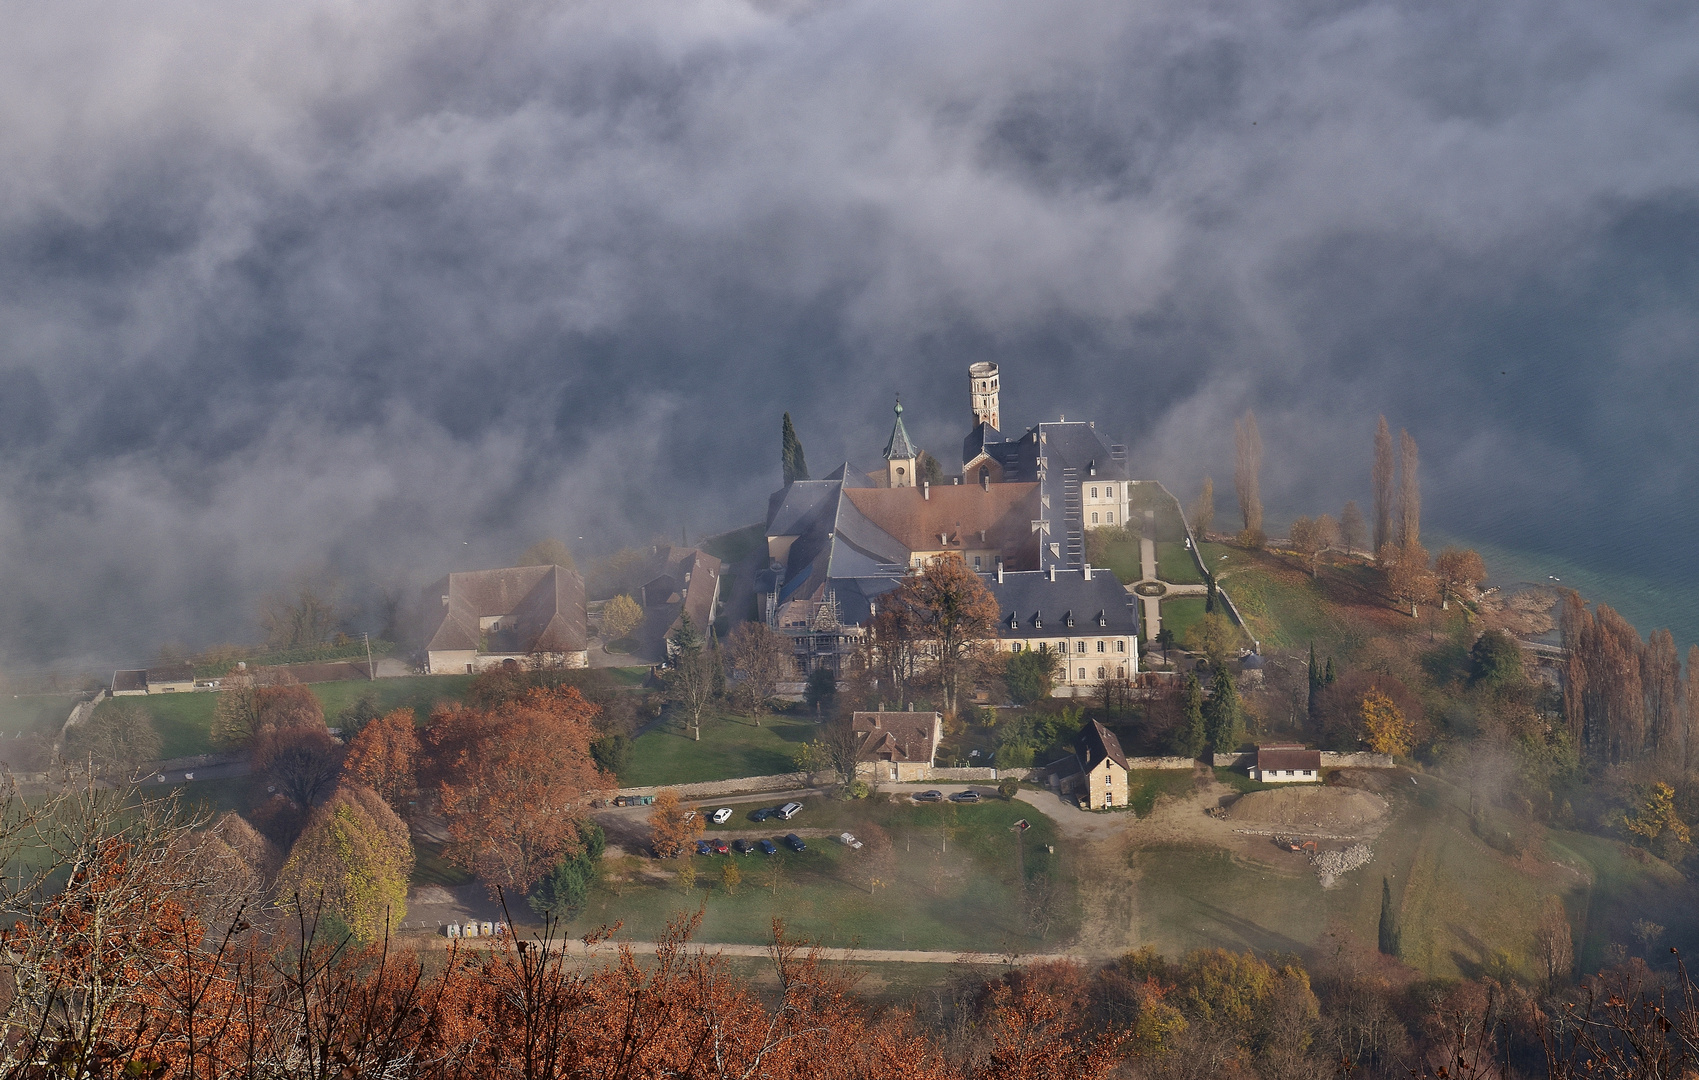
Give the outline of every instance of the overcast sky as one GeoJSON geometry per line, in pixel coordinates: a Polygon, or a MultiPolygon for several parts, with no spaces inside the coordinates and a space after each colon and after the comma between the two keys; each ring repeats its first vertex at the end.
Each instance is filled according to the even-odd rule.
{"type": "Polygon", "coordinates": [[[846,455],[875,461],[900,391],[914,437],[953,464],[967,420],[966,364],[989,358],[1003,365],[1006,429],[1067,413],[1131,445],[1135,470],[1191,494],[1205,470],[1230,492],[1232,416],[1257,408],[1271,521],[1367,499],[1369,442],[1378,412],[1420,440],[1428,526],[1521,547],[1654,560],[1694,548],[1696,275],[1699,259],[1699,8],[1689,2],[1121,0],[610,0],[594,2],[20,0],[0,39],[0,659],[22,666],[63,658],[144,659],[156,643],[252,638],[256,595],[305,573],[412,590],[444,570],[501,563],[544,534],[588,548],[756,521],[778,479],[779,414],[789,409],[817,472],[846,455]]]}

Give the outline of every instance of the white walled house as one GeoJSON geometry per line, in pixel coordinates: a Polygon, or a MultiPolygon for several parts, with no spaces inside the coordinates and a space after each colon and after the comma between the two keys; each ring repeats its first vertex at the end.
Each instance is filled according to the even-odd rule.
{"type": "Polygon", "coordinates": [[[1306,748],[1297,744],[1279,744],[1258,747],[1256,762],[1252,768],[1252,778],[1264,783],[1319,783],[1322,777],[1320,751],[1306,748]]]}
{"type": "Polygon", "coordinates": [[[1108,679],[1129,679],[1137,675],[1138,605],[1113,573],[1086,565],[1078,570],[1062,570],[1053,564],[1044,571],[1006,572],[1000,568],[985,581],[999,605],[998,646],[1004,652],[1036,651],[1057,653],[1066,659],[1052,694],[1059,697],[1087,696],[1108,679]]]}

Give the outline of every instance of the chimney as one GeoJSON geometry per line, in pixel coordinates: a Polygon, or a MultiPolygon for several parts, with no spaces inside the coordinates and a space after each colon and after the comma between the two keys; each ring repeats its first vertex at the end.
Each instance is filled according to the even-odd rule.
{"type": "Polygon", "coordinates": [[[1004,583],[1004,565],[1002,559],[998,558],[996,565],[996,579],[999,584],[1004,583]]]}
{"type": "Polygon", "coordinates": [[[1088,562],[1083,564],[1082,568],[1084,580],[1088,581],[1092,581],[1092,567],[1088,562]]]}
{"type": "Polygon", "coordinates": [[[1050,582],[1056,582],[1056,566],[1053,562],[1048,568],[1048,576],[1050,582]]]}
{"type": "Polygon", "coordinates": [[[923,481],[922,487],[923,495],[923,500],[929,501],[930,493],[930,482],[929,481],[923,481]]]}
{"type": "Polygon", "coordinates": [[[952,478],[953,485],[957,486],[961,486],[961,476],[956,476],[952,478]]]}

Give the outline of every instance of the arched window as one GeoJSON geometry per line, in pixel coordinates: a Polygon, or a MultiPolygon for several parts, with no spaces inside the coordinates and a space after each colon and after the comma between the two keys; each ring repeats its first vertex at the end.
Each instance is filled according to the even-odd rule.
{"type": "Polygon", "coordinates": [[[1110,511],[1107,515],[1107,521],[1109,524],[1113,524],[1115,520],[1114,512],[1110,511]]]}
{"type": "Polygon", "coordinates": [[[1090,496],[1093,500],[1098,498],[1098,490],[1095,486],[1090,489],[1090,496]]]}
{"type": "Polygon", "coordinates": [[[1099,523],[1099,514],[1095,512],[1092,515],[1092,522],[1094,525],[1099,523]]]}
{"type": "Polygon", "coordinates": [[[1115,489],[1113,485],[1105,488],[1105,497],[1111,499],[1115,498],[1115,489]]]}

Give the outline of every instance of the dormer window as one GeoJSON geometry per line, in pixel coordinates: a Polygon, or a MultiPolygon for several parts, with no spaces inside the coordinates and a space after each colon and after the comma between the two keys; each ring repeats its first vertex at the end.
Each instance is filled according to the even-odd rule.
{"type": "Polygon", "coordinates": [[[1015,613],[1011,612],[1007,620],[1010,631],[1017,629],[1019,624],[1018,615],[1015,613]]]}
{"type": "Polygon", "coordinates": [[[1075,625],[1074,617],[1072,615],[1071,611],[1070,611],[1064,615],[1064,625],[1071,628],[1075,625]]]}
{"type": "Polygon", "coordinates": [[[1041,629],[1043,625],[1041,615],[1041,613],[1035,613],[1032,619],[1032,626],[1036,629],[1041,629]]]}
{"type": "Polygon", "coordinates": [[[1105,627],[1107,623],[1106,615],[1104,611],[1100,610],[1096,617],[1096,622],[1099,627],[1105,627]]]}

